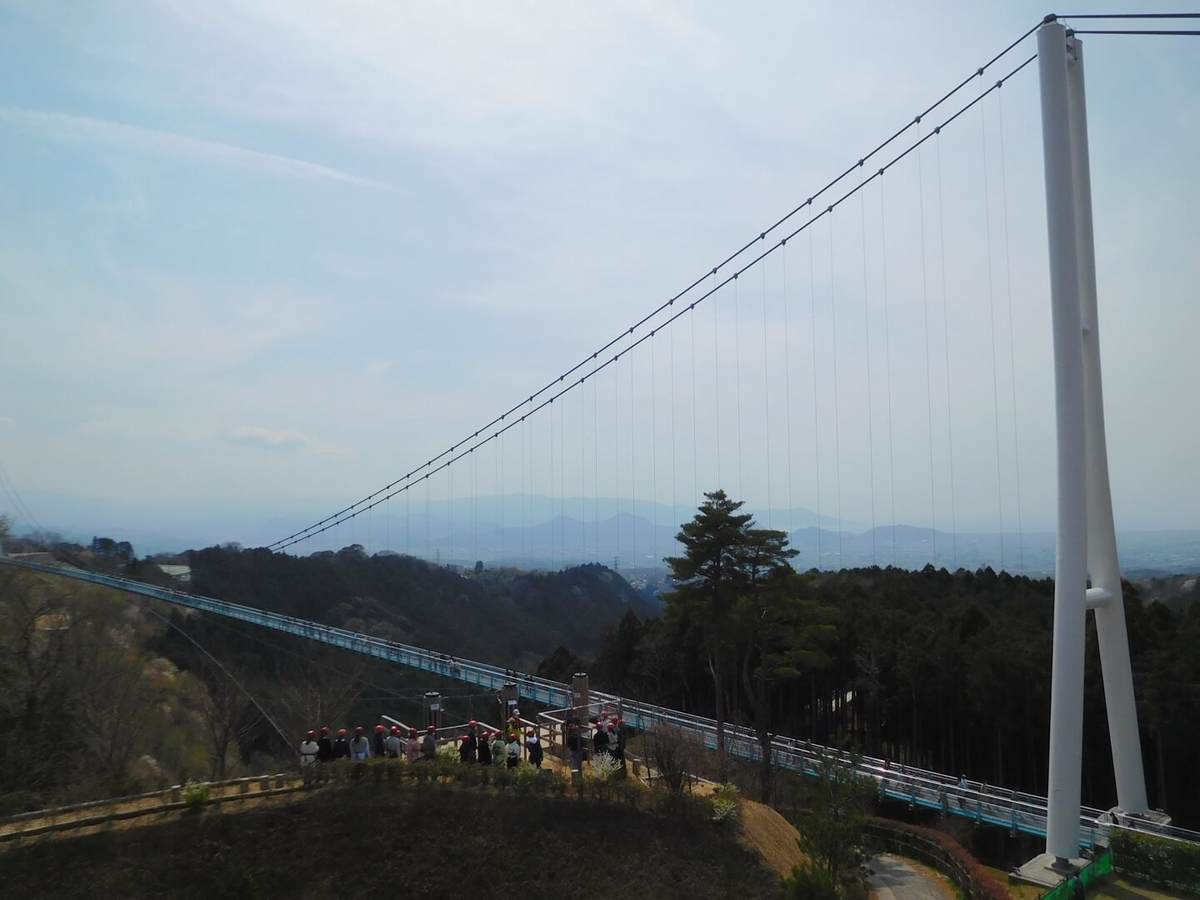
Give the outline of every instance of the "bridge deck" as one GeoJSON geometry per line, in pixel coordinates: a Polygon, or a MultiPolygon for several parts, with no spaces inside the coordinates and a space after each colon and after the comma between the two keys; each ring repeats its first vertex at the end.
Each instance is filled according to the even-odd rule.
{"type": "MultiPolygon", "coordinates": [[[[459,659],[450,655],[244,605],[85,570],[0,557],[0,564],[98,585],[226,617],[338,647],[444,677],[495,690],[515,682],[521,697],[549,707],[569,707],[572,701],[569,685],[484,663],[459,659]]],[[[814,776],[830,757],[853,765],[858,773],[877,782],[881,795],[901,802],[1036,836],[1045,837],[1046,797],[972,781],[964,790],[953,776],[912,767],[892,768],[884,760],[871,757],[850,758],[844,751],[785,736],[775,736],[770,747],[778,767],[814,776]]],[[[658,725],[675,726],[700,737],[709,748],[717,748],[715,720],[598,691],[590,691],[591,700],[621,711],[625,722],[639,731],[658,725]]],[[[1123,829],[1200,842],[1200,833],[1130,817],[1115,825],[1106,811],[1086,807],[1081,810],[1081,840],[1084,846],[1105,845],[1113,830],[1123,829]]],[[[761,759],[761,749],[754,731],[726,725],[725,743],[730,756],[752,761],[761,759]]]]}

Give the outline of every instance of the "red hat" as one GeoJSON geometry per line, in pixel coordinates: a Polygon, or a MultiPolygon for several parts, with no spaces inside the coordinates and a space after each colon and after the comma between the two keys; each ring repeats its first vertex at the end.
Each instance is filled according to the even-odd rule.
{"type": "Polygon", "coordinates": [[[337,736],[344,737],[347,733],[347,728],[340,728],[337,732],[337,736]]]}
{"type": "Polygon", "coordinates": [[[468,743],[470,739],[468,735],[464,735],[459,739],[463,743],[468,743]]]}
{"type": "Polygon", "coordinates": [[[329,727],[328,725],[325,725],[320,728],[322,735],[327,735],[329,732],[329,727]]]}
{"type": "Polygon", "coordinates": [[[410,727],[410,737],[416,737],[418,734],[418,730],[415,728],[410,727]]]}
{"type": "Polygon", "coordinates": [[[397,735],[400,733],[400,729],[397,725],[393,725],[390,730],[391,735],[397,735]]]}
{"type": "Polygon", "coordinates": [[[375,725],[375,732],[384,732],[386,729],[384,725],[382,723],[375,725]]]}
{"type": "Polygon", "coordinates": [[[473,719],[469,721],[468,726],[471,727],[477,726],[478,724],[476,720],[473,719]]]}
{"type": "Polygon", "coordinates": [[[315,731],[311,730],[309,730],[306,735],[306,737],[311,738],[315,737],[315,731]]]}
{"type": "Polygon", "coordinates": [[[362,734],[364,730],[363,726],[359,725],[361,726],[356,726],[355,730],[355,734],[357,735],[361,735],[362,734]]]}
{"type": "Polygon", "coordinates": [[[429,731],[435,731],[437,730],[435,725],[430,723],[427,727],[428,732],[429,731]]]}

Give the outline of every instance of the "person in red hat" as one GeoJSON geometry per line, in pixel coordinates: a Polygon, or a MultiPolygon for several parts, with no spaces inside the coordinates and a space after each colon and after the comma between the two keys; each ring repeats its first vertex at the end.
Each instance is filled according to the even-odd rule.
{"type": "Polygon", "coordinates": [[[421,747],[422,759],[433,761],[437,754],[436,725],[430,724],[422,741],[421,747]]]}
{"type": "Polygon", "coordinates": [[[349,743],[347,739],[347,730],[344,728],[339,728],[333,744],[333,759],[349,759],[351,755],[350,750],[349,743]]]}
{"type": "Polygon", "coordinates": [[[481,731],[478,739],[477,754],[477,760],[480,765],[483,766],[492,764],[492,757],[489,732],[486,728],[481,731]]]}
{"type": "Polygon", "coordinates": [[[530,727],[526,729],[525,742],[525,746],[529,763],[536,769],[540,769],[543,761],[543,749],[538,734],[534,728],[530,727]]]}
{"type": "Polygon", "coordinates": [[[315,774],[317,770],[318,749],[315,730],[309,730],[299,747],[301,773],[303,777],[303,783],[306,788],[311,787],[315,780],[315,774]]]}
{"type": "Polygon", "coordinates": [[[407,761],[409,764],[416,762],[420,757],[421,750],[419,734],[416,728],[410,728],[408,740],[405,747],[405,753],[407,761]]]}
{"type": "Polygon", "coordinates": [[[477,759],[478,740],[476,735],[477,723],[474,719],[468,723],[468,729],[460,748],[460,760],[465,763],[470,764],[474,764],[477,759]]]}
{"type": "Polygon", "coordinates": [[[384,741],[386,757],[394,759],[401,757],[403,753],[403,741],[400,736],[400,730],[398,726],[393,725],[390,730],[389,734],[384,741]]]}
{"type": "Polygon", "coordinates": [[[317,741],[318,747],[318,759],[322,764],[331,762],[333,758],[333,749],[329,726],[325,725],[320,728],[320,735],[317,741]]]}
{"type": "Polygon", "coordinates": [[[370,742],[365,735],[365,731],[364,727],[360,725],[355,728],[354,736],[350,742],[351,759],[357,763],[365,762],[371,755],[371,747],[370,742]]]}
{"type": "Polygon", "coordinates": [[[384,757],[386,752],[385,743],[387,734],[385,726],[381,723],[375,725],[372,749],[372,755],[378,758],[384,757]]]}
{"type": "Polygon", "coordinates": [[[506,745],[503,734],[499,729],[492,734],[491,750],[492,764],[498,766],[504,763],[506,755],[506,745]]]}

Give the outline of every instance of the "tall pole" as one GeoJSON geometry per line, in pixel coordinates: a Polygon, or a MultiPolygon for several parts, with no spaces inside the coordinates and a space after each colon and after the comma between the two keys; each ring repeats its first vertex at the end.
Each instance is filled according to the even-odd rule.
{"type": "Polygon", "coordinates": [[[1057,453],[1057,527],[1047,817],[1047,851],[1062,862],[1078,856],[1080,829],[1082,730],[1084,679],[1086,560],[1086,509],[1084,397],[1078,260],[1067,77],[1066,28],[1050,20],[1038,31],[1038,45],[1054,352],[1057,453]]]}
{"type": "Polygon", "coordinates": [[[1148,808],[1114,526],[1107,457],[1100,356],[1096,276],[1082,43],[1072,36],[1068,44],[1067,78],[1079,278],[1082,326],[1087,505],[1087,566],[1092,586],[1088,593],[1088,607],[1094,608],[1119,808],[1129,812],[1142,812],[1148,808]]]}

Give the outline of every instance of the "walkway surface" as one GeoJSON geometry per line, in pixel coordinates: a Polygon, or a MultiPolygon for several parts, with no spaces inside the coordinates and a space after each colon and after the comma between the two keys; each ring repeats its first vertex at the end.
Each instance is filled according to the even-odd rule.
{"type": "Polygon", "coordinates": [[[956,896],[947,881],[925,867],[913,862],[891,854],[881,854],[871,860],[870,866],[874,873],[869,880],[870,896],[873,900],[952,900],[956,896]]]}

